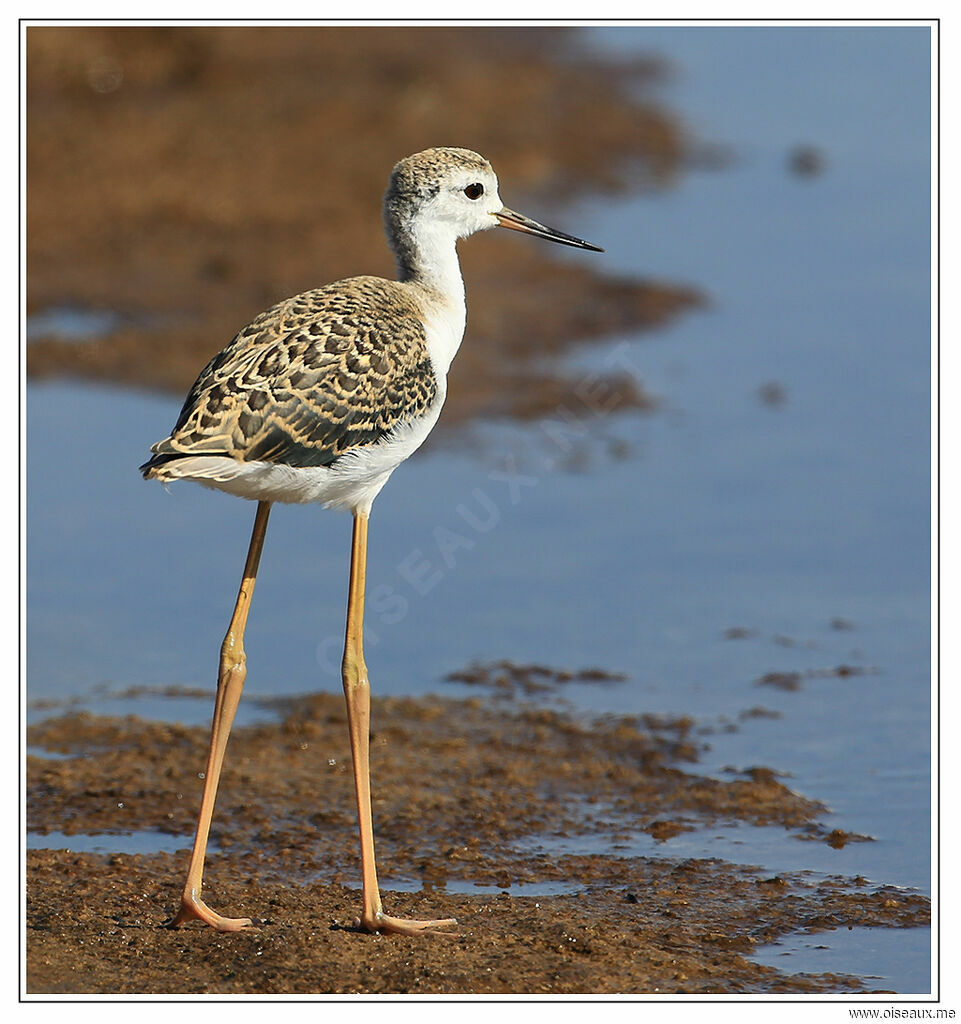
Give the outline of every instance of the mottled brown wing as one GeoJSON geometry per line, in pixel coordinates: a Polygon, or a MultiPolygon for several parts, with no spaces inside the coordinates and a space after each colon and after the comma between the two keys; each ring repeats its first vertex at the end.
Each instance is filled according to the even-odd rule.
{"type": "Polygon", "coordinates": [[[243,461],[259,460],[296,466],[327,466],[352,447],[372,444],[401,423],[425,413],[436,397],[436,382],[426,349],[424,326],[407,294],[397,284],[376,278],[355,278],[296,296],[261,314],[206,366],[189,393],[171,436],[152,447],[155,456],[142,467],[145,477],[164,463],[186,456],[219,455],[243,461]]]}

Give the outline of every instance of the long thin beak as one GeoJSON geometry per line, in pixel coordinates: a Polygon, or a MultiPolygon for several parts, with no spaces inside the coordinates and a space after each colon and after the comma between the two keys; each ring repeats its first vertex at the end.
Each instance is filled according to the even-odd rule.
{"type": "Polygon", "coordinates": [[[603,253],[604,249],[578,238],[545,226],[516,212],[505,207],[499,212],[494,214],[501,226],[509,229],[531,234],[538,237],[562,244],[603,253]]]}

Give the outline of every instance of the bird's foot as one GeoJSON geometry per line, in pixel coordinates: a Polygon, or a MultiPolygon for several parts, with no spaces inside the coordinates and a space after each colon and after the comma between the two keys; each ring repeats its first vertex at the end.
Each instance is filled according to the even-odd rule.
{"type": "Polygon", "coordinates": [[[213,911],[198,897],[193,897],[185,895],[182,899],[181,907],[176,916],[166,923],[166,927],[176,928],[192,920],[198,920],[220,932],[233,932],[254,927],[254,922],[248,918],[230,918],[221,916],[213,911]]]}
{"type": "Polygon", "coordinates": [[[458,925],[456,919],[417,920],[392,917],[381,912],[371,915],[356,919],[354,925],[369,932],[385,934],[420,935],[428,934],[451,938],[458,938],[461,933],[438,930],[458,925]]]}

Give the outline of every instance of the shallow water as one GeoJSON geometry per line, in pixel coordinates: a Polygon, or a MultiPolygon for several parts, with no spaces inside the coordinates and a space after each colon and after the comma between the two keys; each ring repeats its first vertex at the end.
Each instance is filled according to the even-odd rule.
{"type": "MultiPolygon", "coordinates": [[[[844,964],[843,972],[862,977],[868,989],[909,994],[931,992],[931,983],[928,959],[913,949],[905,949],[905,935],[897,929],[855,927],[825,932],[805,933],[789,936],[779,943],[757,948],[751,955],[751,960],[790,973],[827,973],[839,971],[838,964],[844,964]]],[[[909,940],[923,939],[921,947],[927,946],[930,939],[929,929],[913,929],[909,940]]]]}
{"type": "Polygon", "coordinates": [[[173,853],[190,850],[192,838],[155,831],[138,831],[122,833],[66,833],[54,831],[46,833],[29,833],[27,837],[27,849],[69,850],[78,853],[123,854],[147,854],[161,852],[173,853]]]}
{"type": "MultiPolygon", "coordinates": [[[[712,294],[712,308],[659,333],[586,348],[573,359],[588,374],[605,365],[631,365],[666,406],[658,415],[597,417],[590,405],[572,410],[575,426],[485,424],[474,432],[481,446],[444,446],[405,465],[379,497],[371,527],[367,657],[376,693],[471,692],[442,678],[477,657],[624,671],[631,678],[621,686],[570,685],[562,697],[586,710],[690,714],[710,729],[702,764],[711,771],[765,764],[790,773],[792,787],[831,806],[826,825],[876,837],[841,849],[749,828],[676,837],[655,847],[664,856],[710,855],[787,870],[833,871],[930,890],[930,497],[929,134],[927,32],[920,29],[594,29],[589,41],[604,51],[661,52],[677,66],[663,98],[686,118],[694,134],[734,147],[729,167],[690,175],[670,190],[637,198],[580,205],[564,221],[605,247],[610,270],[695,284],[712,294]],[[802,178],[788,171],[788,153],[799,143],[818,147],[824,173],[802,178]],[[802,673],[797,692],[756,683],[774,671],[802,673]],[[739,718],[758,705],[781,713],[779,718],[739,718]],[[859,670],[842,676],[809,673],[841,666],[859,670]]],[[[196,722],[209,720],[210,704],[196,700],[108,700],[97,688],[213,686],[218,650],[242,567],[253,506],[183,484],[166,493],[141,481],[135,469],[175,419],[180,401],[99,387],[44,383],[28,387],[28,696],[196,722]]],[[[247,637],[249,694],[269,695],[337,689],[350,520],[309,508],[277,508],[273,513],[247,637]]],[[[871,945],[873,969],[856,934],[829,944],[838,957],[819,969],[892,975],[897,960],[925,961],[928,934],[915,929],[871,945]]],[[[242,706],[240,722],[264,715],[253,702],[242,706]]]]}

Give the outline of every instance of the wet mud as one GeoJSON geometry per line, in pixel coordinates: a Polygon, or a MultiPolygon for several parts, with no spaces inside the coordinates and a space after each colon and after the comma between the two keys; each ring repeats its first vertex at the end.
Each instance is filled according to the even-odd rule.
{"type": "MultiPolygon", "coordinates": [[[[69,375],[184,393],[208,359],[261,310],[289,295],[356,273],[394,274],[382,232],[380,206],[390,168],[404,155],[439,144],[478,149],[494,163],[508,205],[573,232],[578,228],[566,207],[573,198],[665,186],[682,172],[690,144],[676,120],[642,95],[663,70],[655,60],[601,65],[577,58],[568,29],[264,27],[136,28],[34,26],[27,31],[27,300],[32,315],[60,310],[108,314],[108,323],[83,342],[56,336],[40,317],[27,351],[27,370],[34,378],[69,375]]],[[[576,344],[664,323],[706,301],[694,286],[610,275],[599,260],[572,259],[554,247],[495,231],[460,247],[469,305],[468,336],[451,373],[444,428],[481,416],[535,417],[584,402],[584,381],[544,362],[576,344]]],[[[629,368],[601,366],[591,388],[616,408],[648,408],[654,400],[629,368]]]]}
{"type": "Polygon", "coordinates": [[[359,861],[345,711],[339,694],[273,703],[276,720],[236,729],[228,749],[205,880],[205,898],[221,913],[257,918],[257,930],[225,936],[196,925],[173,931],[162,926],[177,910],[197,808],[208,736],[206,728],[72,712],[29,728],[27,812],[31,832],[182,835],[181,852],[101,855],[38,849],[27,852],[27,990],[32,993],[599,993],[844,992],[865,990],[861,979],[836,975],[789,975],[751,961],[751,951],[788,933],[869,925],[902,928],[929,923],[929,901],[904,889],[853,879],[771,874],[748,866],[670,856],[673,836],[719,823],[781,826],[802,839],[838,840],[821,825],[822,805],[790,789],[774,769],[758,768],[717,779],[697,771],[703,740],[691,718],[610,716],[590,721],[553,709],[493,698],[374,699],[372,765],[376,838],[385,906],[393,914],[458,918],[459,938],[373,936],[357,932],[359,861]],[[642,832],[656,840],[657,856],[629,856],[629,841],[642,832]]]}

